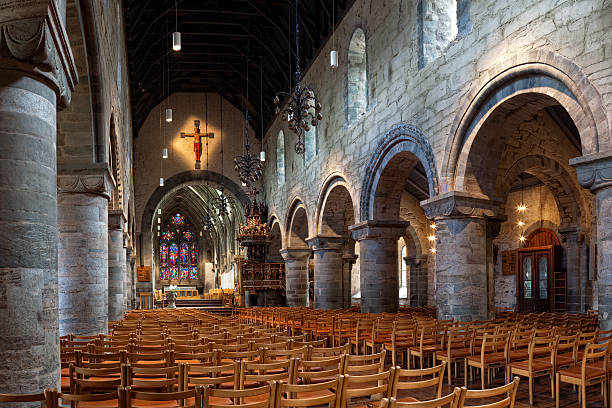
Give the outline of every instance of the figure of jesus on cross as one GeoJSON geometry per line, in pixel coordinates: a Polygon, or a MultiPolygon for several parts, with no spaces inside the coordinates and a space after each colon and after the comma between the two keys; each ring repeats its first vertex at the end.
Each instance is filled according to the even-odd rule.
{"type": "Polygon", "coordinates": [[[201,169],[201,165],[202,143],[201,138],[214,138],[214,132],[204,133],[200,133],[200,120],[194,120],[194,133],[187,133],[181,132],[180,135],[181,138],[190,137],[194,137],[194,150],[196,162],[195,163],[195,169],[201,169]]]}

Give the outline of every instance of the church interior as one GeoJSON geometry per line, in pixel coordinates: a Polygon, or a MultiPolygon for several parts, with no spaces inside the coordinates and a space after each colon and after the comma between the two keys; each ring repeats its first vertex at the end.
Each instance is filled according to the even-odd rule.
{"type": "Polygon", "coordinates": [[[333,408],[612,407],[612,1],[597,0],[3,0],[0,11],[0,407],[150,407],[237,408],[328,407],[333,408]]]}

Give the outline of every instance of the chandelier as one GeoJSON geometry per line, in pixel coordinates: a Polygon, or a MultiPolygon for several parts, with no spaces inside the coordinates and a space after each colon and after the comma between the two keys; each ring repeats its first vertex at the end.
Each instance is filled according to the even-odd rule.
{"type": "Polygon", "coordinates": [[[214,204],[217,210],[217,214],[220,216],[227,216],[228,214],[228,207],[230,203],[230,201],[228,197],[224,194],[224,187],[222,184],[219,196],[215,200],[215,204],[214,204]]]}
{"type": "Polygon", "coordinates": [[[296,17],[295,35],[296,47],[296,56],[295,87],[293,93],[281,92],[277,93],[274,99],[275,109],[276,115],[281,114],[282,119],[288,121],[288,128],[297,135],[298,139],[295,145],[295,152],[298,154],[304,154],[305,150],[304,139],[304,133],[310,131],[311,126],[316,126],[318,121],[322,120],[321,110],[322,108],[313,91],[306,87],[301,86],[300,56],[299,41],[298,0],[295,1],[296,17]],[[287,98],[287,106],[283,109],[280,108],[280,98],[287,98]]]}
{"type": "Polygon", "coordinates": [[[236,156],[234,159],[235,170],[238,174],[238,176],[244,186],[249,186],[251,182],[256,182],[263,173],[263,165],[258,156],[251,154],[250,150],[249,135],[249,114],[248,110],[249,92],[249,79],[248,58],[247,60],[247,68],[246,79],[247,85],[246,90],[245,129],[246,134],[245,141],[245,153],[240,156],[236,156]]]}

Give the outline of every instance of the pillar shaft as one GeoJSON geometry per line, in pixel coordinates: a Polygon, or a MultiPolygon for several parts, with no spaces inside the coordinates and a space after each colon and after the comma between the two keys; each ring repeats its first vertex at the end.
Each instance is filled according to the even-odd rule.
{"type": "Polygon", "coordinates": [[[58,217],[59,239],[58,252],[59,312],[60,334],[92,335],[108,332],[108,261],[107,257],[108,247],[108,225],[107,220],[109,193],[112,188],[111,179],[106,167],[98,170],[90,169],[79,171],[62,169],[58,177],[58,217]]]}
{"type": "Polygon", "coordinates": [[[366,221],[349,227],[355,240],[359,242],[361,309],[362,313],[370,313],[397,312],[399,308],[399,284],[397,267],[398,251],[397,239],[404,235],[409,222],[366,221]]]}
{"type": "Polygon", "coordinates": [[[124,288],[125,270],[126,264],[124,243],[123,228],[125,220],[120,210],[111,210],[108,216],[108,316],[109,320],[117,320],[121,319],[125,311],[124,294],[124,288]]]}
{"type": "Polygon", "coordinates": [[[307,288],[308,279],[307,264],[307,260],[313,251],[307,248],[302,248],[296,249],[288,248],[281,250],[281,254],[285,262],[286,286],[286,294],[287,306],[293,307],[298,306],[306,306],[308,297],[307,288]]]}
{"type": "Polygon", "coordinates": [[[566,264],[566,307],[568,312],[577,313],[581,312],[582,298],[582,279],[580,267],[580,241],[579,243],[580,233],[576,230],[559,231],[565,244],[566,264]]]}
{"type": "MultiPolygon", "coordinates": [[[[56,122],[57,108],[67,104],[77,81],[76,71],[62,24],[64,17],[56,2],[49,2],[47,10],[38,4],[23,4],[9,1],[3,8],[17,10],[21,20],[4,21],[11,13],[0,16],[0,111],[0,350],[0,373],[2,393],[26,393],[39,392],[47,387],[58,388],[60,382],[58,305],[57,238],[56,122]]],[[[33,407],[41,404],[7,404],[7,406],[33,407]]]]}
{"type": "Polygon", "coordinates": [[[595,194],[596,212],[597,274],[598,306],[600,318],[600,326],[602,330],[612,329],[612,151],[596,153],[571,160],[570,164],[576,168],[578,180],[583,187],[588,188],[595,194]]]}
{"type": "Polygon", "coordinates": [[[307,240],[314,253],[314,305],[315,309],[341,309],[344,305],[343,253],[345,238],[334,236],[318,236],[307,240]]]}

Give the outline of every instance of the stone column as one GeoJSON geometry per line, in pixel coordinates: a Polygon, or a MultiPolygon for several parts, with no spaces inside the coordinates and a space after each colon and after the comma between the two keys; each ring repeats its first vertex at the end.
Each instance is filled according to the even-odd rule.
{"type": "MultiPolygon", "coordinates": [[[[78,78],[67,37],[62,22],[64,17],[54,1],[32,1],[27,3],[9,0],[0,7],[0,122],[0,374],[1,393],[38,393],[46,387],[59,388],[59,346],[57,248],[56,111],[67,105],[78,78]]],[[[7,406],[33,407],[41,404],[27,403],[7,406]]]]}
{"type": "MultiPolygon", "coordinates": [[[[359,257],[353,253],[345,252],[342,259],[343,259],[343,308],[350,308],[352,303],[351,282],[351,275],[353,266],[359,257]]],[[[352,244],[351,246],[351,250],[354,251],[352,244]]]]}
{"type": "Polygon", "coordinates": [[[104,167],[83,169],[59,168],[57,181],[58,189],[58,221],[59,235],[58,256],[59,318],[60,334],[93,335],[107,332],[108,328],[108,228],[107,219],[109,195],[113,188],[112,180],[108,168],[104,167]]]}
{"type": "Polygon", "coordinates": [[[405,257],[404,260],[409,270],[409,277],[410,285],[409,290],[410,306],[415,307],[420,307],[427,304],[427,289],[428,285],[427,276],[427,255],[418,255],[414,257],[405,257]]]}
{"type": "Polygon", "coordinates": [[[306,306],[308,297],[307,288],[307,282],[308,278],[306,261],[313,252],[308,248],[287,248],[281,250],[281,255],[285,262],[286,286],[286,294],[287,306],[306,306]]]}
{"type": "Polygon", "coordinates": [[[320,235],[306,240],[314,252],[314,305],[315,309],[339,309],[343,307],[343,253],[345,238],[338,236],[328,236],[320,235]]]}
{"type": "Polygon", "coordinates": [[[436,250],[436,286],[435,295],[438,318],[443,319],[453,318],[458,321],[486,320],[488,312],[487,247],[487,222],[485,218],[493,218],[498,216],[499,203],[480,197],[474,197],[462,192],[450,192],[421,202],[427,218],[436,220],[436,250]]]}
{"type": "Polygon", "coordinates": [[[576,228],[567,228],[559,231],[565,245],[566,263],[566,304],[567,312],[574,313],[578,313],[581,311],[582,299],[582,280],[585,279],[581,276],[580,263],[580,234],[576,228]]]}
{"type": "Polygon", "coordinates": [[[124,283],[126,262],[123,233],[125,218],[121,210],[110,210],[108,214],[108,316],[109,320],[120,320],[125,312],[124,299],[124,283]]]}
{"type": "Polygon", "coordinates": [[[398,251],[397,239],[404,235],[410,223],[399,221],[365,221],[349,227],[354,239],[359,242],[361,309],[361,313],[370,313],[397,312],[399,308],[399,284],[397,267],[398,251]]]}
{"type": "MultiPolygon", "coordinates": [[[[130,310],[132,307],[132,282],[133,271],[132,254],[133,250],[132,246],[128,245],[125,249],[126,263],[125,269],[124,288],[126,306],[126,310],[130,310]]],[[[129,234],[128,236],[128,242],[129,240],[129,234]]]]}
{"type": "Polygon", "coordinates": [[[612,151],[607,151],[592,154],[573,159],[569,163],[576,168],[578,180],[583,187],[588,188],[595,194],[596,212],[597,276],[598,307],[600,318],[600,326],[602,330],[612,329],[612,151]]]}

